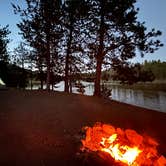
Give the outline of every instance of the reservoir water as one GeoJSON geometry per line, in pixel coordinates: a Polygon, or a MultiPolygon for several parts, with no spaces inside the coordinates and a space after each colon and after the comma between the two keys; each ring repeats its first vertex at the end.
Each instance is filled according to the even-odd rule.
{"type": "MultiPolygon", "coordinates": [[[[138,106],[155,110],[166,113],[166,92],[162,91],[150,90],[143,90],[126,88],[122,86],[116,85],[109,85],[108,88],[112,89],[112,94],[111,98],[114,100],[130,104],[138,106]]],[[[94,84],[92,83],[82,81],[82,83],[85,87],[85,95],[93,95],[94,88],[94,84]]],[[[64,83],[62,80],[61,82],[55,85],[54,90],[59,91],[64,91],[64,83]]],[[[72,90],[73,93],[79,93],[76,87],[73,87],[72,90]]],[[[37,89],[37,87],[35,87],[32,89],[37,89]]]]}
{"type": "MultiPolygon", "coordinates": [[[[112,89],[112,94],[111,98],[114,100],[130,104],[138,106],[155,110],[166,113],[166,92],[153,90],[141,90],[124,88],[123,86],[115,85],[109,85],[109,88],[112,89]]],[[[94,84],[92,83],[82,81],[83,85],[85,85],[85,95],[93,95],[94,88],[94,84]]],[[[64,83],[62,82],[58,83],[60,84],[56,84],[56,86],[55,90],[59,91],[63,91],[64,89],[64,83]]],[[[77,88],[73,88],[73,93],[78,93],[77,90],[77,88]]]]}

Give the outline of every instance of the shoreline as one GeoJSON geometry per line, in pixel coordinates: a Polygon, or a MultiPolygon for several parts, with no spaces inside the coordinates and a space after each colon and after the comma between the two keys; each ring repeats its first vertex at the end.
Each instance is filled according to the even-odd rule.
{"type": "Polygon", "coordinates": [[[67,94],[63,92],[52,92],[48,93],[47,91],[29,91],[9,90],[7,91],[0,91],[0,126],[1,130],[0,135],[0,165],[13,165],[13,162],[17,162],[17,166],[26,165],[36,166],[41,165],[42,160],[47,165],[51,166],[56,165],[74,165],[74,159],[81,145],[80,141],[81,137],[80,132],[83,126],[93,126],[94,123],[99,122],[111,124],[111,125],[125,129],[135,129],[139,134],[151,136],[153,138],[159,143],[158,149],[161,154],[166,156],[166,135],[165,131],[166,119],[166,114],[158,111],[147,109],[116,101],[89,96],[74,94],[67,94]]]}
{"type": "Polygon", "coordinates": [[[147,111],[152,111],[166,114],[166,110],[165,112],[161,110],[153,109],[146,107],[142,107],[138,105],[134,104],[132,104],[125,102],[127,103],[123,102],[117,100],[111,99],[109,100],[122,104],[126,105],[124,104],[129,105],[135,107],[137,107],[143,110],[143,109],[147,111]]]}
{"type": "MultiPolygon", "coordinates": [[[[128,86],[130,85],[120,85],[122,84],[117,85],[105,83],[106,86],[108,86],[108,89],[112,89],[112,97],[111,95],[112,100],[115,100],[121,102],[130,104],[136,106],[143,107],[141,108],[153,109],[157,111],[164,112],[166,112],[166,105],[164,101],[165,101],[166,97],[166,91],[165,91],[161,89],[166,88],[165,84],[160,86],[158,85],[153,86],[145,85],[142,84],[141,87],[143,87],[142,91],[139,84],[139,86],[134,84],[135,85],[128,86]],[[160,92],[159,89],[159,88],[161,88],[160,92]],[[156,88],[157,86],[157,90],[156,88]]],[[[82,82],[85,87],[85,92],[84,94],[89,96],[93,96],[93,84],[89,84],[88,82],[82,82]]],[[[64,84],[65,83],[61,82],[57,84],[56,83],[56,87],[54,87],[54,91],[59,91],[63,92],[64,90],[64,84]]],[[[76,87],[73,87],[73,93],[79,94],[76,87]]]]}

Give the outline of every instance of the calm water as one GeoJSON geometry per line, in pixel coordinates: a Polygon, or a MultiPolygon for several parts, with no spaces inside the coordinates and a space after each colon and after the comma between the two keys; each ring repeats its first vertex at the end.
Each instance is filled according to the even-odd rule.
{"type": "MultiPolygon", "coordinates": [[[[109,89],[110,87],[112,90],[112,99],[115,100],[130,104],[135,105],[142,107],[148,108],[160,111],[166,113],[166,92],[158,91],[146,90],[142,90],[123,88],[122,86],[114,85],[109,85],[109,89]]],[[[82,83],[86,86],[84,95],[93,95],[94,88],[94,84],[93,83],[83,82],[82,83]]],[[[61,83],[56,84],[56,87],[53,89],[59,91],[63,91],[64,89],[64,82],[59,82],[61,83]]],[[[73,88],[73,93],[78,93],[77,90],[77,88],[73,88]]]]}
{"type": "MultiPolygon", "coordinates": [[[[166,113],[166,92],[159,91],[145,90],[139,90],[123,88],[122,86],[114,85],[109,85],[109,89],[110,87],[112,90],[112,99],[115,100],[130,104],[135,105],[142,107],[148,108],[160,111],[166,113]]],[[[85,89],[85,93],[83,94],[89,95],[93,95],[94,87],[94,83],[82,82],[86,87],[85,89]]],[[[64,83],[62,82],[58,83],[60,84],[56,84],[57,88],[55,88],[55,90],[62,91],[64,90],[64,83]]],[[[73,88],[73,93],[78,93],[76,88],[73,88]]]]}
{"type": "Polygon", "coordinates": [[[166,112],[166,94],[165,92],[157,91],[140,90],[126,89],[121,87],[115,86],[113,86],[112,89],[112,97],[115,101],[116,100],[127,103],[143,107],[157,110],[162,112],[166,112]]]}

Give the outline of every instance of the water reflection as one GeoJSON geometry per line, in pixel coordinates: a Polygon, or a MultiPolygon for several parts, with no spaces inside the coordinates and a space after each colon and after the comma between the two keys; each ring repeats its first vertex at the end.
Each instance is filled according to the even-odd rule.
{"type": "Polygon", "coordinates": [[[127,89],[117,86],[113,86],[112,89],[112,97],[115,101],[116,100],[127,103],[143,107],[158,110],[164,112],[166,112],[166,104],[163,102],[166,101],[166,93],[162,92],[151,91],[135,90],[131,89],[127,89]]]}
{"type": "MultiPolygon", "coordinates": [[[[115,100],[122,102],[127,103],[138,106],[152,109],[160,111],[166,113],[166,92],[159,91],[145,90],[130,89],[117,85],[110,85],[107,87],[112,89],[112,99],[115,100]]],[[[85,87],[85,95],[93,95],[94,88],[94,84],[92,83],[82,81],[82,82],[85,87]]],[[[64,91],[64,83],[63,81],[55,85],[54,90],[59,91],[64,91]]],[[[72,90],[73,93],[79,93],[77,90],[77,88],[73,87],[72,90]]],[[[33,89],[38,89],[38,87],[33,87],[33,89]]]]}
{"type": "MultiPolygon", "coordinates": [[[[113,85],[109,85],[108,88],[112,89],[112,99],[115,100],[130,104],[135,105],[146,108],[157,110],[162,112],[166,112],[166,92],[159,91],[145,90],[130,89],[122,87],[123,86],[113,85]]],[[[85,92],[86,95],[93,95],[94,87],[93,83],[89,84],[85,82],[82,83],[85,85],[86,85],[85,92]]]]}

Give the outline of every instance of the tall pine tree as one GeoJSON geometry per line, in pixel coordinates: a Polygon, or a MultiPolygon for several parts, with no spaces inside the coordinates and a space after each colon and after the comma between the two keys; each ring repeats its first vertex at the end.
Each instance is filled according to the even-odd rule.
{"type": "Polygon", "coordinates": [[[77,65],[79,63],[81,59],[81,58],[78,56],[83,54],[81,54],[82,50],[80,44],[81,46],[81,44],[79,40],[81,37],[81,28],[80,20],[85,19],[87,10],[87,2],[84,0],[66,0],[65,2],[64,0],[63,10],[64,8],[63,19],[63,24],[65,32],[64,33],[64,39],[66,44],[65,46],[66,50],[65,67],[65,87],[64,91],[67,92],[69,92],[69,84],[71,83],[71,79],[72,71],[76,69],[77,68],[76,63],[77,61],[77,65]],[[78,53],[76,57],[75,51],[76,52],[78,53]]]}
{"type": "Polygon", "coordinates": [[[38,59],[39,69],[42,74],[43,72],[43,65],[45,62],[47,70],[46,71],[47,75],[46,80],[47,90],[50,90],[50,82],[51,62],[51,58],[54,56],[51,56],[55,47],[57,47],[55,40],[58,40],[60,35],[60,31],[59,26],[60,28],[61,7],[61,0],[52,0],[48,1],[44,0],[39,1],[37,0],[26,0],[27,8],[22,10],[19,6],[13,5],[14,10],[16,14],[20,14],[21,18],[22,18],[21,23],[17,24],[20,29],[23,36],[25,40],[29,43],[31,47],[35,48],[38,56],[37,61],[38,59]]]}
{"type": "Polygon", "coordinates": [[[89,3],[90,7],[89,16],[87,23],[88,36],[89,40],[87,38],[87,42],[89,49],[89,54],[95,58],[96,64],[96,72],[94,92],[94,96],[100,96],[100,83],[102,66],[105,61],[110,62],[114,68],[114,69],[118,69],[120,66],[124,66],[128,64],[127,60],[136,56],[136,52],[138,49],[142,56],[148,52],[152,53],[156,50],[162,45],[159,40],[156,39],[157,36],[161,35],[161,31],[155,31],[153,28],[151,31],[147,31],[145,24],[138,21],[137,16],[139,10],[134,7],[136,0],[94,0],[90,0],[89,3]]]}

